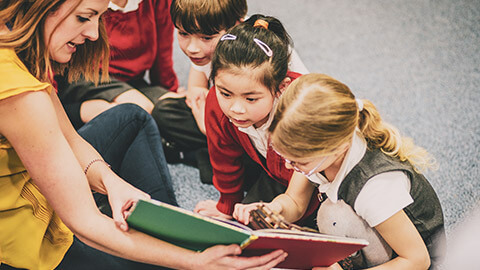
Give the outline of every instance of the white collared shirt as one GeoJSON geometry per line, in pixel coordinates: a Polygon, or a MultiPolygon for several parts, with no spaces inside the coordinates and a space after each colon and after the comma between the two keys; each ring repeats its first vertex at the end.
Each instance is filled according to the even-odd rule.
{"type": "Polygon", "coordinates": [[[260,127],[256,128],[252,125],[246,128],[238,127],[238,130],[242,132],[247,134],[252,142],[253,145],[261,155],[265,158],[267,153],[268,145],[268,129],[272,121],[273,121],[274,111],[278,102],[278,98],[275,98],[273,103],[272,110],[269,115],[267,122],[260,127]]]}
{"type": "Polygon", "coordinates": [[[139,4],[144,0],[128,0],[126,4],[123,8],[117,5],[111,1],[109,3],[108,8],[114,11],[120,11],[124,13],[126,13],[137,10],[139,6],[139,4]]]}
{"type": "MultiPolygon", "coordinates": [[[[394,171],[379,174],[371,178],[365,185],[360,192],[354,204],[354,209],[358,215],[365,219],[370,226],[374,227],[386,220],[413,202],[410,192],[411,183],[407,175],[402,171],[394,171]]],[[[352,143],[338,172],[334,180],[330,183],[322,174],[317,173],[310,176],[309,180],[319,185],[318,188],[319,192],[325,193],[332,202],[337,202],[339,188],[343,180],[348,174],[360,161],[366,153],[367,144],[363,136],[357,128],[352,139],[352,143]]]]}

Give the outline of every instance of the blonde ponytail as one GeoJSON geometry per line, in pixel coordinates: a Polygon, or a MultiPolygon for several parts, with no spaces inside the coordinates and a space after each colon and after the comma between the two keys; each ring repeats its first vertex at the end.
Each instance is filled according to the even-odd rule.
{"type": "Polygon", "coordinates": [[[364,108],[359,115],[358,127],[371,147],[378,148],[387,155],[398,158],[402,161],[409,161],[414,166],[417,171],[422,171],[429,168],[433,168],[435,163],[433,157],[423,148],[415,145],[412,138],[406,137],[402,137],[397,128],[383,121],[375,106],[369,100],[362,100],[364,104],[364,108]]]}

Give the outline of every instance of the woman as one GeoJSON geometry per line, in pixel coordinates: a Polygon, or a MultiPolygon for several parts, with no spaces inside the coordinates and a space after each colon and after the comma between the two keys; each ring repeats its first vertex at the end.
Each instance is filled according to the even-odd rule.
{"type": "MultiPolygon", "coordinates": [[[[73,235],[90,246],[116,256],[149,264],[185,269],[248,268],[268,269],[280,262],[287,255],[280,251],[253,258],[236,258],[241,251],[238,246],[214,247],[198,253],[180,248],[138,232],[129,229],[124,216],[132,202],[150,197],[145,193],[135,188],[115,174],[94,148],[83,140],[71,126],[50,83],[54,71],[59,72],[67,66],[72,80],[82,73],[88,79],[95,79],[101,62],[104,71],[108,61],[108,47],[100,15],[107,9],[108,0],[19,0],[0,3],[0,112],[0,208],[0,263],[16,268],[39,269],[52,269],[61,264],[64,269],[69,267],[63,261],[66,252],[82,252],[83,248],[72,250],[73,235]],[[112,211],[113,219],[101,214],[95,204],[91,190],[107,195],[112,211]]],[[[100,269],[99,265],[85,265],[85,269],[100,269]]],[[[105,268],[120,269],[118,265],[101,265],[105,268]]],[[[89,263],[88,258],[82,263],[89,263]]]]}

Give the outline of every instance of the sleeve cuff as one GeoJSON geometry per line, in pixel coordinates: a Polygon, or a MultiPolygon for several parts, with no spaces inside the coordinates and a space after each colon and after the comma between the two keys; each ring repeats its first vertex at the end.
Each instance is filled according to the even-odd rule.
{"type": "Polygon", "coordinates": [[[243,198],[244,197],[242,193],[236,193],[234,194],[221,194],[220,198],[217,204],[217,209],[221,212],[228,215],[232,215],[234,210],[234,205],[237,203],[241,202],[243,198]]]}

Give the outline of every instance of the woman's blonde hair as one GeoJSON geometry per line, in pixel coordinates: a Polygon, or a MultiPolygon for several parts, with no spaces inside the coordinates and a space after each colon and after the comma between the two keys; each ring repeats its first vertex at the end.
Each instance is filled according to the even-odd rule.
{"type": "MultiPolygon", "coordinates": [[[[51,81],[53,73],[61,74],[68,68],[68,76],[70,81],[78,79],[82,75],[88,80],[98,82],[100,77],[99,73],[100,67],[102,70],[102,81],[108,80],[108,69],[109,51],[107,35],[102,21],[100,18],[99,29],[99,38],[93,42],[87,39],[83,45],[77,47],[77,51],[73,55],[71,60],[67,64],[62,64],[50,61],[48,47],[43,40],[50,40],[50,37],[44,37],[44,31],[45,21],[49,14],[56,11],[66,0],[38,0],[34,1],[28,0],[9,0],[0,2],[0,25],[7,24],[12,31],[0,36],[0,48],[13,48],[19,57],[33,75],[41,81],[51,81]]],[[[78,0],[77,4],[72,8],[71,13],[80,4],[82,0],[78,0]]]]}
{"type": "Polygon", "coordinates": [[[396,157],[403,161],[408,161],[417,168],[421,170],[432,166],[434,161],[425,149],[414,145],[412,138],[402,137],[396,128],[387,123],[383,122],[376,108],[370,101],[363,99],[363,110],[359,110],[355,97],[347,86],[334,78],[321,74],[308,74],[300,77],[290,84],[286,91],[282,94],[275,113],[273,122],[269,128],[272,142],[277,150],[299,158],[329,154],[345,143],[350,142],[357,126],[365,138],[369,147],[380,149],[389,156],[396,157]]]}

